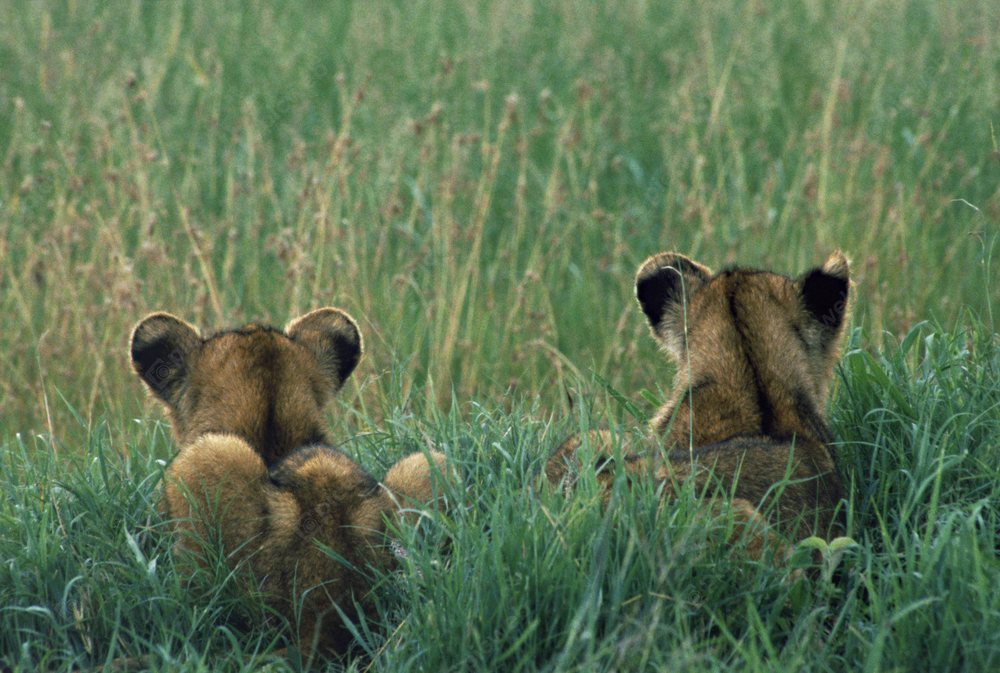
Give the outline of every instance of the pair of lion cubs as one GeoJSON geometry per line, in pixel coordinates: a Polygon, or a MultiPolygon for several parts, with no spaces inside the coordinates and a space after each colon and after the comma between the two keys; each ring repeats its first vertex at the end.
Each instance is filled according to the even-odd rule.
{"type": "MultiPolygon", "coordinates": [[[[371,589],[367,566],[392,568],[396,557],[386,541],[388,519],[403,518],[406,505],[433,505],[446,484],[438,479],[459,479],[440,453],[413,454],[394,464],[381,485],[348,456],[329,446],[321,410],[353,371],[362,354],[362,340],[354,320],[340,309],[324,308],[293,321],[284,332],[255,325],[202,338],[192,326],[166,313],[151,314],[135,327],[131,348],[133,367],[168,410],[181,451],[169,468],[164,489],[165,515],[180,534],[179,548],[198,554],[205,540],[218,540],[232,568],[244,563],[265,602],[297,631],[297,644],[305,651],[342,651],[351,640],[337,609],[352,617],[371,589]]],[[[821,266],[793,279],[770,272],[736,268],[717,273],[679,254],[662,253],[646,260],[636,274],[636,295],[654,335],[678,364],[672,397],[651,422],[661,447],[646,454],[626,452],[616,464],[607,433],[590,433],[599,481],[609,484],[617,463],[633,478],[645,474],[657,481],[668,499],[688,476],[711,498],[710,510],[731,506],[736,530],[729,542],[742,544],[752,558],[785,552],[785,545],[817,533],[829,538],[843,533],[843,486],[831,449],[824,408],[846,316],[849,287],[848,261],[837,251],[821,266]]],[[[545,465],[543,482],[568,490],[580,468],[577,452],[584,440],[573,436],[558,447],[545,465]]]]}

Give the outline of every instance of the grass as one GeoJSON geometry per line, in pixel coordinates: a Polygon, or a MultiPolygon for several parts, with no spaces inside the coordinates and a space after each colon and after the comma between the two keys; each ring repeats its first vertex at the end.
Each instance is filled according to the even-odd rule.
{"type": "MultiPolygon", "coordinates": [[[[409,558],[401,572],[384,580],[379,619],[359,629],[359,650],[331,670],[508,670],[512,671],[653,670],[991,670],[1000,662],[1000,582],[997,457],[1000,434],[1000,346],[991,332],[976,328],[956,334],[921,324],[900,344],[872,347],[858,329],[844,358],[832,418],[843,475],[851,486],[852,540],[831,544],[818,572],[801,576],[729,554],[720,541],[729,521],[706,522],[698,513],[698,496],[691,491],[663,508],[652,488],[619,489],[604,509],[596,481],[584,479],[572,500],[533,487],[545,453],[575,427],[592,428],[609,420],[581,408],[574,421],[533,421],[540,411],[522,401],[472,410],[413,414],[406,398],[379,412],[385,425],[353,437],[342,446],[380,476],[397,457],[432,443],[463,466],[467,506],[402,532],[409,558]]],[[[5,499],[0,515],[0,545],[5,563],[0,573],[0,660],[17,669],[97,667],[114,660],[138,661],[151,670],[295,670],[295,663],[266,656],[281,645],[279,635],[256,627],[260,609],[241,596],[224,565],[195,580],[201,591],[187,590],[168,550],[172,540],[153,511],[163,464],[153,455],[168,448],[163,426],[151,422],[118,432],[95,426],[88,446],[64,465],[50,446],[10,442],[0,472],[5,499]]],[[[806,555],[791,567],[809,567],[814,561],[806,555]]],[[[619,434],[635,430],[611,419],[619,434]]]]}
{"type": "Polygon", "coordinates": [[[990,2],[874,2],[850,8],[823,2],[512,0],[430,0],[317,3],[9,0],[0,25],[0,307],[7,319],[0,342],[0,660],[12,667],[62,669],[145,655],[156,669],[285,667],[256,657],[277,646],[219,567],[198,599],[181,586],[152,506],[162,465],[174,452],[158,410],[130,371],[125,345],[132,325],[150,310],[168,310],[208,330],[254,320],[281,323],[322,305],[340,306],[359,319],[368,353],[330,416],[332,429],[376,476],[405,451],[435,443],[464,465],[472,506],[409,540],[414,568],[387,586],[383,619],[364,640],[371,653],[345,665],[350,670],[919,669],[986,670],[997,667],[997,316],[998,131],[1000,42],[990,2]],[[645,256],[673,248],[715,268],[737,263],[800,273],[836,248],[852,258],[855,326],[830,412],[842,468],[851,486],[856,541],[840,561],[842,582],[795,582],[697,543],[716,534],[694,521],[692,502],[660,510],[649,492],[622,493],[608,515],[585,492],[572,504],[535,495],[530,486],[542,458],[567,432],[602,425],[634,433],[670,381],[632,299],[632,275],[645,256]],[[436,543],[451,539],[447,563],[436,543]]]}
{"type": "Polygon", "coordinates": [[[82,441],[90,423],[155,416],[129,372],[123,348],[131,326],[149,310],[168,310],[208,330],[254,320],[281,323],[322,305],[342,306],[359,320],[369,348],[352,394],[377,409],[387,371],[404,361],[403,382],[446,408],[452,401],[542,396],[544,408],[563,411],[573,369],[598,373],[626,394],[651,385],[646,363],[656,355],[632,299],[631,275],[646,255],[673,248],[716,268],[735,262],[799,273],[839,246],[853,259],[858,292],[855,320],[872,332],[902,334],[927,317],[948,323],[967,305],[995,326],[981,282],[999,271],[989,243],[995,237],[1000,172],[995,135],[1000,49],[990,6],[973,0],[951,5],[877,2],[851,12],[805,0],[790,3],[470,2],[431,0],[282,6],[214,0],[194,7],[181,2],[136,0],[126,5],[15,0],[0,32],[0,158],[0,309],[10,316],[1,351],[0,421],[7,432],[53,432],[82,441]]]}

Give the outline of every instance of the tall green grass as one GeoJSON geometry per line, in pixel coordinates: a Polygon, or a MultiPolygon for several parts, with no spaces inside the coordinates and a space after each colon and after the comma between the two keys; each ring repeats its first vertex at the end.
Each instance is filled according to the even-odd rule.
{"type": "Polygon", "coordinates": [[[10,0],[0,29],[0,308],[8,316],[0,350],[0,423],[7,432],[51,432],[83,442],[70,408],[86,422],[156,414],[129,373],[124,348],[129,328],[148,310],[169,310],[208,330],[254,320],[281,323],[319,305],[339,305],[358,317],[369,349],[352,394],[376,408],[393,364],[405,361],[404,384],[441,404],[541,395],[547,409],[562,410],[573,371],[597,372],[626,394],[649,385],[648,362],[655,356],[631,297],[631,275],[646,255],[676,248],[715,268],[736,262],[798,273],[839,247],[853,259],[857,288],[856,321],[876,333],[904,334],[923,318],[953,319],[962,305],[986,315],[982,279],[998,272],[988,244],[995,236],[1000,172],[995,137],[1000,51],[990,3],[875,2],[855,9],[821,2],[584,2],[528,0],[300,3],[148,1],[119,3],[10,0]]]}
{"type": "Polygon", "coordinates": [[[188,586],[184,576],[173,570],[170,549],[172,541],[154,510],[163,465],[147,450],[165,438],[157,429],[133,434],[129,442],[102,426],[96,427],[87,446],[79,450],[68,465],[62,464],[54,447],[17,440],[4,444],[0,474],[4,498],[0,510],[0,623],[0,665],[6,670],[79,670],[129,662],[181,660],[193,670],[211,654],[212,666],[243,665],[275,640],[247,632],[261,608],[249,605],[224,567],[188,586]],[[210,588],[196,594],[193,588],[203,584],[210,588]]]}
{"type": "MultiPolygon", "coordinates": [[[[831,417],[842,473],[850,486],[851,538],[830,545],[816,570],[808,553],[785,567],[755,564],[724,546],[731,521],[706,519],[693,489],[663,506],[651,484],[618,485],[607,508],[593,474],[582,478],[572,499],[535,488],[543,457],[570,431],[610,425],[620,437],[634,432],[634,426],[598,409],[615,409],[620,403],[605,395],[560,422],[542,418],[536,402],[519,401],[415,414],[397,389],[388,407],[371,413],[342,408],[368,429],[340,445],[379,477],[398,456],[432,445],[445,452],[463,469],[463,481],[450,496],[456,507],[400,532],[408,555],[401,569],[378,585],[378,618],[358,627],[358,648],[343,660],[324,664],[333,671],[503,670],[507,671],[686,670],[856,671],[993,670],[1000,661],[1000,581],[997,456],[1000,439],[1000,343],[982,327],[953,332],[922,324],[901,343],[861,348],[868,336],[857,330],[844,359],[831,417]]],[[[261,629],[262,608],[241,594],[223,563],[187,585],[170,552],[172,539],[154,512],[167,441],[161,425],[152,423],[116,431],[99,425],[67,466],[55,447],[15,439],[5,445],[0,472],[0,662],[13,670],[61,670],[129,664],[146,670],[297,670],[297,661],[276,657],[282,634],[261,629]]]]}
{"type": "Polygon", "coordinates": [[[0,668],[65,670],[126,664],[160,670],[295,670],[296,662],[269,657],[282,644],[221,564],[185,586],[154,508],[162,466],[174,451],[159,412],[131,371],[126,346],[131,326],[149,310],[168,310],[208,330],[249,321],[284,322],[320,305],[341,306],[359,319],[367,355],[330,415],[332,434],[376,476],[403,453],[434,444],[463,466],[468,506],[404,532],[410,561],[398,577],[385,579],[380,618],[360,630],[358,650],[333,670],[991,670],[998,667],[998,395],[996,222],[1000,213],[1000,42],[993,4],[979,0],[841,5],[810,0],[748,1],[428,0],[319,3],[8,0],[0,13],[0,399],[0,668]],[[736,263],[800,273],[837,247],[852,258],[854,333],[845,353],[830,413],[841,467],[850,486],[854,547],[825,553],[831,574],[755,566],[715,545],[728,523],[698,519],[694,493],[663,509],[648,489],[620,490],[606,511],[587,480],[571,502],[535,492],[540,461],[569,431],[610,426],[620,437],[636,432],[670,380],[632,299],[632,274],[646,255],[675,248],[714,268],[736,263]]]}

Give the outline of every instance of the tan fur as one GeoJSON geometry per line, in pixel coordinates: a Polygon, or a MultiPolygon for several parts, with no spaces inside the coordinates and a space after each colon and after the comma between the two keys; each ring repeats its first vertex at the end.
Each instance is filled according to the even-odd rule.
{"type": "MultiPolygon", "coordinates": [[[[848,261],[837,251],[821,266],[794,280],[771,272],[737,268],[717,273],[677,253],[662,253],[648,259],[637,271],[636,294],[654,335],[678,364],[671,399],[651,420],[657,444],[644,450],[626,449],[623,463],[630,476],[647,475],[663,483],[665,497],[673,497],[676,486],[693,474],[698,488],[712,498],[731,496],[738,532],[747,526],[758,529],[761,515],[792,544],[815,533],[828,538],[843,534],[843,485],[829,446],[831,439],[823,414],[846,320],[849,285],[848,261]]],[[[574,436],[559,446],[544,468],[545,480],[552,485],[568,485],[579,466],[577,452],[582,439],[574,436]]],[[[600,480],[609,482],[614,470],[608,433],[594,432],[587,438],[593,449],[600,480]]],[[[764,546],[784,549],[765,532],[752,534],[746,543],[750,555],[759,558],[764,546]]]]}
{"type": "Polygon", "coordinates": [[[296,447],[329,441],[322,414],[323,407],[338,392],[357,364],[363,351],[361,335],[353,318],[339,309],[322,308],[291,322],[284,332],[256,324],[202,338],[193,326],[167,313],[153,313],[142,320],[133,331],[131,350],[133,368],[167,409],[178,444],[187,445],[208,432],[227,432],[243,438],[271,466],[296,447]]]}
{"type": "MultiPolygon", "coordinates": [[[[246,571],[248,588],[262,597],[266,605],[296,632],[296,643],[306,658],[313,652],[345,652],[352,639],[336,608],[354,620],[371,610],[370,594],[375,570],[388,571],[396,566],[396,556],[390,546],[388,523],[394,516],[405,522],[411,521],[417,503],[429,503],[445,491],[445,483],[431,479],[433,471],[423,453],[400,459],[381,485],[348,456],[326,445],[297,448],[269,471],[250,445],[235,435],[207,434],[183,448],[169,468],[164,495],[179,541],[182,561],[204,565],[206,552],[221,550],[233,570],[246,571]],[[409,510],[401,511],[396,494],[406,493],[409,510]],[[360,604],[363,614],[358,616],[354,603],[360,604]]],[[[447,470],[444,455],[431,451],[432,462],[447,470]]]]}
{"type": "Polygon", "coordinates": [[[414,526],[422,515],[422,510],[429,508],[446,511],[449,505],[446,494],[442,488],[442,480],[452,483],[458,483],[461,479],[461,474],[454,468],[449,465],[443,453],[430,451],[431,463],[420,453],[412,454],[396,462],[386,474],[383,481],[400,510],[400,520],[414,526]]]}
{"type": "Polygon", "coordinates": [[[342,311],[327,307],[293,321],[284,332],[254,325],[204,338],[186,322],[162,312],[147,316],[134,329],[131,345],[133,367],[168,410],[181,451],[168,468],[160,510],[177,533],[181,567],[207,566],[210,554],[221,553],[249,591],[262,597],[270,612],[292,627],[295,643],[308,659],[314,651],[343,652],[352,640],[337,608],[353,619],[370,611],[373,570],[392,570],[397,560],[387,538],[389,522],[414,523],[423,504],[444,508],[446,485],[461,479],[440,453],[416,454],[398,461],[381,485],[350,457],[329,446],[321,410],[354,369],[362,353],[362,338],[352,318],[342,311]]]}

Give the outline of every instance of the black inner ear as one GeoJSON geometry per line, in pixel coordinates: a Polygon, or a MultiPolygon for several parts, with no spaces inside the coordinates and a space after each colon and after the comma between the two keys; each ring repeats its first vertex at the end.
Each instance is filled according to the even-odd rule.
{"type": "Polygon", "coordinates": [[[704,268],[681,256],[672,256],[667,264],[646,275],[641,275],[636,282],[636,296],[651,325],[655,328],[661,322],[668,303],[680,302],[686,288],[689,292],[695,288],[692,287],[710,279],[704,268]]]}
{"type": "Polygon", "coordinates": [[[363,350],[361,337],[356,325],[349,317],[341,311],[327,308],[318,310],[292,323],[286,334],[291,340],[303,345],[312,352],[326,377],[337,377],[331,384],[338,390],[355,369],[361,357],[363,350]]]}
{"type": "Polygon", "coordinates": [[[655,327],[661,322],[668,301],[672,301],[682,291],[680,274],[673,268],[668,267],[660,270],[654,274],[639,279],[636,284],[636,295],[642,309],[651,325],[655,327]]]}
{"type": "Polygon", "coordinates": [[[362,350],[360,341],[352,335],[334,331],[327,332],[313,332],[304,337],[300,335],[292,338],[310,348],[322,368],[327,375],[336,373],[337,379],[333,384],[338,388],[342,385],[354,370],[360,359],[362,350]]]}
{"type": "Polygon", "coordinates": [[[822,269],[814,269],[806,274],[802,281],[802,296],[806,308],[824,327],[837,328],[841,325],[846,312],[849,288],[849,283],[847,279],[825,273],[822,269]]]}
{"type": "Polygon", "coordinates": [[[328,339],[330,352],[334,355],[337,365],[337,371],[341,385],[350,376],[359,362],[362,352],[359,340],[342,334],[332,334],[328,339]]]}
{"type": "Polygon", "coordinates": [[[133,341],[131,355],[137,371],[144,381],[156,394],[165,399],[169,397],[169,393],[186,372],[186,354],[182,352],[174,340],[167,338],[160,338],[149,342],[140,344],[137,340],[133,341]]]}

